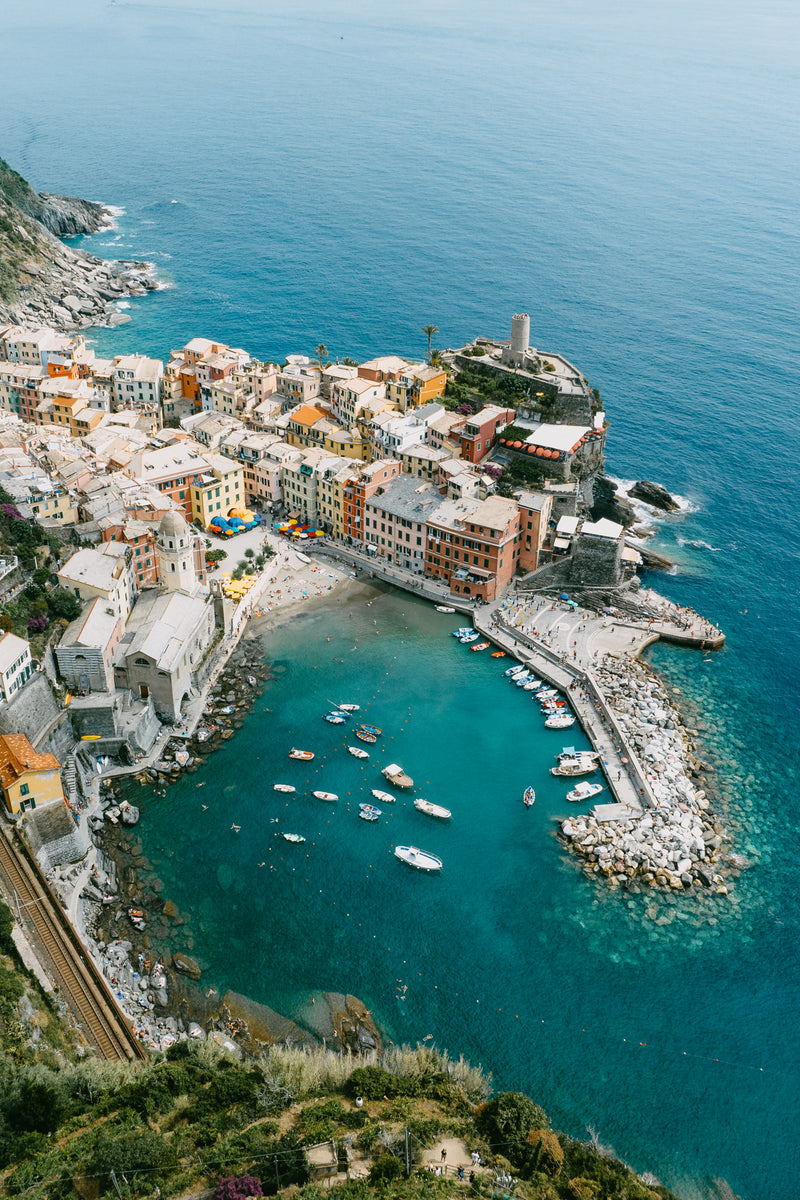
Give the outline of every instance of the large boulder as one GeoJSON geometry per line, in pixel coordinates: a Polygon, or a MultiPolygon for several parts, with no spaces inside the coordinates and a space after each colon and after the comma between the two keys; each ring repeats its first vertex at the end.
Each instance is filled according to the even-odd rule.
{"type": "Polygon", "coordinates": [[[629,527],[635,523],[637,519],[636,514],[632,506],[618,495],[617,486],[612,480],[604,476],[597,476],[593,482],[591,513],[593,520],[607,519],[629,527]]]}
{"type": "Polygon", "coordinates": [[[638,481],[628,492],[629,496],[660,510],[668,512],[679,510],[679,506],[667,490],[660,485],[651,481],[638,481]]]}
{"type": "Polygon", "coordinates": [[[177,953],[172,955],[172,968],[176,971],[189,977],[194,980],[198,980],[202,973],[199,964],[192,958],[188,955],[183,953],[177,953]]]}

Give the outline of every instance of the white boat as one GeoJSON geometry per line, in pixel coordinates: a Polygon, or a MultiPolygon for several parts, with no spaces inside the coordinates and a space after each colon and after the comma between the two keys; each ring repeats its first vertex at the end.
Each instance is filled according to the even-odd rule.
{"type": "Polygon", "coordinates": [[[545,719],[545,727],[552,729],[563,729],[570,728],[575,722],[575,717],[566,713],[562,715],[554,713],[545,719]]]}
{"type": "Polygon", "coordinates": [[[293,785],[279,783],[273,784],[273,790],[278,792],[290,794],[295,793],[296,789],[293,785]]]}
{"type": "Polygon", "coordinates": [[[558,776],[564,776],[568,777],[589,774],[597,770],[599,765],[594,759],[588,758],[568,758],[559,760],[559,766],[551,768],[551,774],[558,776]]]}
{"type": "Polygon", "coordinates": [[[334,724],[344,724],[347,718],[346,714],[337,712],[336,713],[330,712],[324,715],[326,722],[334,724]]]}
{"type": "Polygon", "coordinates": [[[527,673],[527,668],[521,664],[515,664],[504,671],[504,677],[512,677],[520,673],[527,673]]]}
{"type": "Polygon", "coordinates": [[[514,677],[513,681],[518,688],[523,687],[528,683],[532,681],[532,676],[526,673],[525,674],[521,674],[514,677]]]}
{"type": "Polygon", "coordinates": [[[523,690],[532,691],[536,689],[539,685],[539,681],[535,680],[526,680],[523,685],[523,690]]]}
{"type": "Polygon", "coordinates": [[[589,799],[596,795],[603,790],[603,785],[586,781],[582,781],[576,785],[574,789],[567,793],[567,800],[573,802],[577,802],[589,799]]]}
{"type": "Polygon", "coordinates": [[[535,791],[533,787],[528,787],[523,794],[523,801],[526,808],[532,807],[535,802],[535,791]]]}
{"type": "Polygon", "coordinates": [[[352,746],[348,746],[348,752],[355,757],[359,759],[369,759],[369,753],[359,747],[352,746]]]}
{"type": "Polygon", "coordinates": [[[281,836],[287,841],[296,844],[303,843],[307,840],[305,837],[301,835],[290,833],[285,833],[281,836]]]}
{"type": "Polygon", "coordinates": [[[452,607],[443,605],[436,605],[436,611],[447,614],[453,614],[456,610],[452,607]]]}
{"type": "Polygon", "coordinates": [[[581,759],[596,759],[600,757],[600,751],[592,750],[588,749],[578,750],[571,746],[569,747],[564,747],[558,756],[559,760],[576,758],[581,759]]]}
{"type": "Polygon", "coordinates": [[[394,851],[394,855],[409,866],[422,871],[431,872],[441,871],[443,865],[442,860],[436,856],[413,846],[397,846],[394,851]]]}
{"type": "Polygon", "coordinates": [[[436,818],[443,819],[450,819],[452,815],[451,810],[439,805],[434,804],[428,800],[419,798],[414,801],[414,807],[419,811],[436,818]]]}
{"type": "Polygon", "coordinates": [[[473,630],[468,633],[462,636],[460,639],[463,644],[468,644],[477,640],[480,636],[479,632],[473,630]]]}
{"type": "Polygon", "coordinates": [[[395,797],[391,794],[385,791],[378,789],[371,789],[371,793],[375,798],[383,803],[395,803],[395,797]]]}
{"type": "Polygon", "coordinates": [[[305,761],[311,761],[314,757],[314,752],[302,750],[293,747],[289,752],[290,759],[305,761]]]}
{"type": "Polygon", "coordinates": [[[472,628],[464,626],[452,632],[452,636],[458,639],[462,638],[473,632],[472,628]]]}
{"type": "Polygon", "coordinates": [[[359,704],[340,704],[335,707],[340,711],[350,713],[361,710],[359,704]]]}
{"type": "Polygon", "coordinates": [[[390,764],[382,769],[382,774],[393,786],[404,789],[409,789],[413,787],[413,781],[402,769],[398,764],[390,764]]]}
{"type": "Polygon", "coordinates": [[[318,799],[329,802],[334,802],[338,801],[338,795],[336,794],[320,790],[316,790],[311,793],[318,799]]]}

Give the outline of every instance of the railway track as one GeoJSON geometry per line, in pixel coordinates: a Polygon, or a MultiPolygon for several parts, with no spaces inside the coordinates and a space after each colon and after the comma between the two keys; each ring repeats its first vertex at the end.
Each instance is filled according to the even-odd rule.
{"type": "Polygon", "coordinates": [[[48,972],[87,1040],[106,1059],[129,1061],[147,1056],[114,1001],[102,976],[88,955],[42,877],[37,865],[20,839],[4,829],[0,833],[0,876],[4,881],[7,899],[15,916],[29,927],[45,957],[48,972]]]}

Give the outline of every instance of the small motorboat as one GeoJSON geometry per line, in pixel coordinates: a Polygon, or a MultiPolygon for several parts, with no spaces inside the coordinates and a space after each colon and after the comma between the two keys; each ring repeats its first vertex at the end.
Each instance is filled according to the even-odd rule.
{"type": "Polygon", "coordinates": [[[471,627],[464,626],[452,632],[452,636],[458,639],[462,638],[473,632],[471,627]]]}
{"type": "Polygon", "coordinates": [[[427,872],[436,872],[441,870],[443,866],[442,860],[436,856],[413,846],[397,846],[394,850],[394,855],[409,866],[427,872]]]}
{"type": "Polygon", "coordinates": [[[360,707],[358,704],[339,704],[337,707],[338,711],[349,713],[359,711],[360,707]]]}
{"type": "Polygon", "coordinates": [[[564,729],[569,728],[574,724],[576,719],[573,715],[567,714],[554,714],[548,716],[545,722],[545,727],[552,729],[564,729]]]}
{"type": "Polygon", "coordinates": [[[519,674],[514,677],[512,681],[519,688],[523,687],[528,683],[532,681],[533,677],[527,673],[519,674]]]}
{"type": "Polygon", "coordinates": [[[273,790],[283,793],[290,794],[295,793],[296,789],[293,785],[280,783],[273,784],[273,790]]]}
{"type": "Polygon", "coordinates": [[[469,646],[472,652],[487,650],[490,646],[490,642],[479,642],[469,646]]]}
{"type": "Polygon", "coordinates": [[[303,843],[307,840],[304,836],[292,833],[284,833],[282,836],[286,841],[297,844],[303,843]]]}
{"type": "Polygon", "coordinates": [[[437,612],[448,614],[452,614],[456,611],[453,607],[442,605],[436,605],[435,607],[437,612]]]}
{"type": "Polygon", "coordinates": [[[564,776],[568,777],[589,774],[597,770],[599,765],[593,758],[561,758],[558,766],[551,768],[551,774],[558,776],[564,776]]]}
{"type": "Polygon", "coordinates": [[[589,799],[603,791],[603,785],[586,781],[582,781],[575,786],[571,791],[567,793],[566,799],[571,802],[578,802],[589,799]]]}
{"type": "Polygon", "coordinates": [[[376,736],[361,729],[354,730],[354,736],[360,740],[368,744],[375,744],[377,740],[376,736]]]}
{"type": "Polygon", "coordinates": [[[314,753],[309,751],[292,748],[289,752],[289,758],[292,759],[304,761],[311,761],[314,757],[314,753]]]}
{"type": "Polygon", "coordinates": [[[526,808],[532,807],[535,802],[535,791],[533,787],[528,787],[523,794],[523,801],[526,808]]]}
{"type": "Polygon", "coordinates": [[[506,656],[506,652],[502,650],[499,650],[492,652],[491,657],[494,658],[501,658],[506,656]]]}
{"type": "Polygon", "coordinates": [[[544,689],[540,688],[537,693],[537,695],[540,700],[553,698],[553,699],[557,697],[558,693],[555,689],[544,689]]]}
{"type": "Polygon", "coordinates": [[[576,750],[574,747],[570,746],[562,749],[558,756],[559,760],[575,758],[596,759],[600,757],[600,752],[595,750],[576,750]]]}
{"type": "Polygon", "coordinates": [[[520,664],[515,664],[504,671],[504,676],[510,678],[522,672],[527,673],[527,668],[520,664]]]}
{"type": "Polygon", "coordinates": [[[328,723],[337,724],[343,724],[346,722],[346,718],[345,714],[336,712],[330,712],[325,714],[323,719],[328,723]]]}
{"type": "Polygon", "coordinates": [[[382,769],[382,773],[389,783],[396,787],[403,789],[409,789],[413,787],[413,781],[402,769],[398,764],[390,764],[382,769]]]}
{"type": "Polygon", "coordinates": [[[378,820],[382,814],[382,810],[371,804],[359,804],[359,817],[362,819],[373,822],[378,820]]]}
{"type": "Polygon", "coordinates": [[[477,641],[480,635],[477,631],[472,630],[461,637],[460,640],[463,644],[468,644],[477,641]]]}
{"type": "Polygon", "coordinates": [[[359,728],[363,731],[371,734],[376,737],[381,735],[382,731],[380,728],[370,724],[362,723],[359,728]]]}
{"type": "Polygon", "coordinates": [[[347,748],[350,754],[359,759],[369,759],[369,753],[359,747],[349,746],[347,748]]]}
{"type": "Polygon", "coordinates": [[[534,691],[541,686],[541,681],[534,679],[528,679],[524,684],[524,690],[529,691],[534,691]]]}
{"type": "Polygon", "coordinates": [[[377,789],[371,789],[371,793],[375,798],[383,803],[395,803],[395,797],[390,793],[377,789]]]}
{"type": "Polygon", "coordinates": [[[418,798],[414,800],[414,806],[417,810],[433,817],[446,820],[451,818],[452,814],[450,810],[442,806],[437,805],[425,799],[418,798]]]}
{"type": "Polygon", "coordinates": [[[320,790],[316,790],[311,793],[318,799],[328,802],[336,802],[339,798],[337,794],[320,790]]]}

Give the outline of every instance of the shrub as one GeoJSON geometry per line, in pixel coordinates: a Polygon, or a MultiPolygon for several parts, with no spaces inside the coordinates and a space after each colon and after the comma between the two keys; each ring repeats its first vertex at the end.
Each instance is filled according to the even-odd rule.
{"type": "Polygon", "coordinates": [[[245,1200],[249,1197],[263,1197],[264,1193],[262,1189],[261,1180],[254,1176],[246,1175],[245,1176],[220,1178],[215,1189],[215,1200],[245,1200]]]}
{"type": "Polygon", "coordinates": [[[595,1200],[601,1189],[600,1184],[588,1178],[577,1177],[570,1180],[567,1185],[567,1189],[572,1200],[595,1200]]]}
{"type": "Polygon", "coordinates": [[[551,1175],[556,1175],[560,1173],[564,1160],[564,1151],[557,1137],[550,1129],[532,1129],[528,1135],[527,1140],[530,1150],[528,1162],[529,1169],[535,1171],[551,1175]]]}
{"type": "Polygon", "coordinates": [[[549,1125],[549,1120],[545,1112],[528,1097],[521,1092],[505,1092],[499,1094],[478,1110],[475,1122],[476,1131],[486,1139],[494,1152],[503,1154],[517,1167],[528,1157],[529,1147],[526,1139],[531,1128],[546,1129],[549,1125]]]}
{"type": "Polygon", "coordinates": [[[400,1161],[390,1154],[382,1154],[372,1166],[368,1176],[368,1183],[373,1186],[388,1183],[403,1174],[403,1167],[400,1161]]]}
{"type": "Polygon", "coordinates": [[[152,1191],[154,1184],[158,1182],[160,1172],[167,1172],[177,1165],[177,1157],[171,1146],[159,1136],[149,1130],[117,1131],[106,1128],[98,1136],[88,1173],[99,1176],[103,1188],[108,1189],[111,1185],[110,1173],[112,1169],[117,1175],[126,1173],[147,1172],[147,1191],[152,1191]]]}

